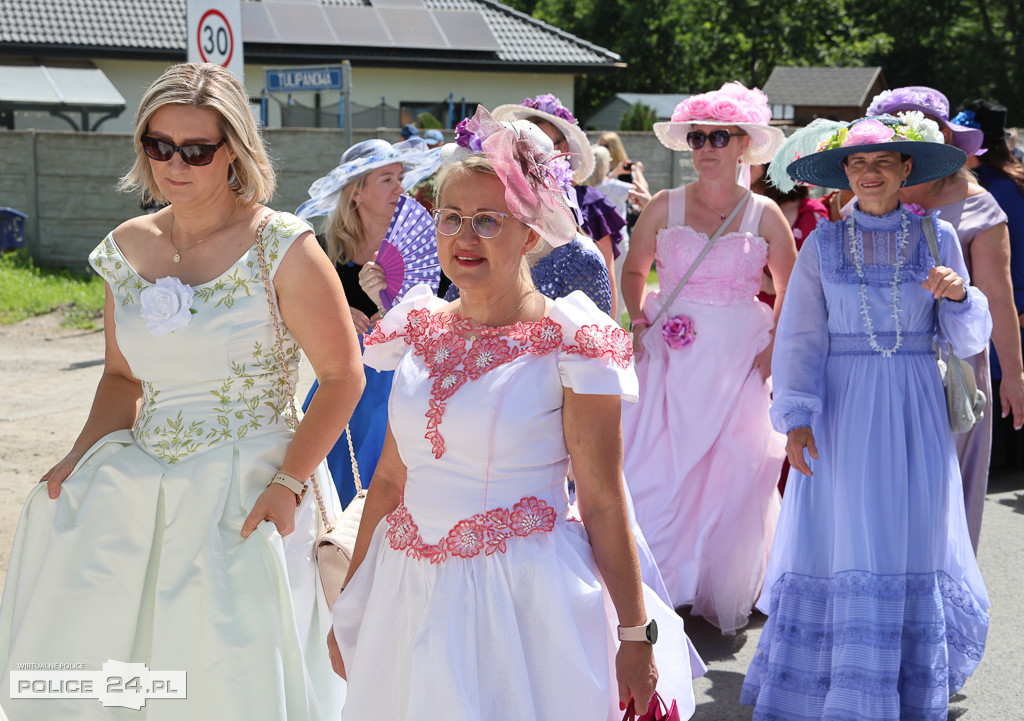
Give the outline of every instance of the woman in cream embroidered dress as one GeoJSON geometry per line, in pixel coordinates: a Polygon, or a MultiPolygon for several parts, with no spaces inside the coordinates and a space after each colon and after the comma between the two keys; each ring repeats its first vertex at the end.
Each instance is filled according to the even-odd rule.
{"type": "Polygon", "coordinates": [[[413,291],[381,321],[367,340],[364,363],[396,370],[390,405],[391,430],[366,502],[349,579],[335,609],[334,635],[329,639],[339,673],[347,673],[350,689],[342,719],[419,719],[430,716],[461,721],[533,721],[572,718],[617,719],[631,694],[644,710],[655,686],[687,719],[694,709],[690,666],[703,670],[685,637],[681,620],[642,584],[621,481],[620,397],[634,398],[637,390],[628,335],[580,292],[552,302],[533,289],[523,257],[541,236],[555,245],[573,238],[574,230],[563,189],[555,185],[554,164],[566,162],[538,149],[531,122],[498,124],[481,107],[474,130],[483,153],[453,155],[437,176],[437,235],[441,267],[463,293],[453,304],[434,298],[425,287],[413,291]],[[616,641],[616,623],[641,636],[650,616],[657,618],[661,631],[654,647],[640,640],[616,641]],[[570,516],[564,476],[572,458],[582,523],[570,516]]]}
{"type": "MultiPolygon", "coordinates": [[[[277,352],[269,302],[254,241],[258,225],[273,213],[260,202],[273,194],[274,177],[240,82],[218,65],[174,65],[151,86],[142,102],[135,125],[136,163],[122,183],[170,206],[120,225],[91,253],[90,262],[107,283],[105,368],[88,421],[69,454],[46,473],[27,500],[13,546],[0,615],[4,707],[12,719],[139,719],[176,721],[185,718],[308,720],[338,718],[342,691],[332,674],[322,639],[329,620],[311,556],[318,521],[312,492],[299,497],[298,484],[317,468],[353,409],[361,386],[357,342],[338,278],[306,224],[289,214],[275,214],[263,228],[264,259],[283,320],[284,359],[277,352]],[[140,711],[106,707],[94,698],[10,700],[10,672],[26,662],[54,660],[55,654],[90,671],[103,669],[107,661],[144,664],[153,671],[186,671],[186,699],[146,699],[140,711]],[[286,422],[301,346],[322,379],[318,398],[294,433],[286,422]]],[[[323,473],[320,486],[329,494],[334,487],[323,473]]]]}
{"type": "Polygon", "coordinates": [[[755,299],[766,261],[778,289],[777,318],[796,251],[789,225],[776,204],[761,195],[750,195],[736,182],[742,165],[767,162],[783,140],[782,132],[769,126],[770,114],[764,94],[731,82],[720,90],[694,96],[678,105],[671,122],[654,125],[660,139],[668,148],[692,150],[697,182],[656,195],[638,219],[624,267],[623,294],[633,322],[640,391],[640,403],[624,408],[625,470],[639,521],[675,604],[686,605],[728,634],[744,626],[760,589],[779,509],[778,476],[784,453],[784,439],[771,428],[769,416],[773,312],[755,299]],[[655,320],[670,294],[735,206],[743,206],[660,319],[655,320]],[[660,290],[646,294],[647,274],[656,259],[660,290]]]}

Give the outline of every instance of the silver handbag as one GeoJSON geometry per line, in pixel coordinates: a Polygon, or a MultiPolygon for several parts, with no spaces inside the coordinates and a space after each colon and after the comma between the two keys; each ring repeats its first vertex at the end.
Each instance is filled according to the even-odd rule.
{"type": "MultiPolygon", "coordinates": [[[[944,362],[937,348],[937,360],[945,392],[948,417],[951,429],[955,433],[961,433],[971,430],[983,417],[987,399],[985,393],[978,389],[974,370],[968,363],[955,355],[951,345],[947,343],[948,355],[944,362]]],[[[931,217],[922,218],[922,225],[927,240],[930,253],[936,264],[940,264],[934,221],[931,217]]]]}

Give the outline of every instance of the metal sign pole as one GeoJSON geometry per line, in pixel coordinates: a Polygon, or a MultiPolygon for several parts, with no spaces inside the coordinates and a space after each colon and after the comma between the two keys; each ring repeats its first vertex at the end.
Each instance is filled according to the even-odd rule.
{"type": "Polygon", "coordinates": [[[351,98],[351,64],[349,60],[343,60],[341,64],[342,66],[342,111],[343,115],[342,122],[345,134],[345,144],[347,148],[353,146],[352,125],[351,98]]]}

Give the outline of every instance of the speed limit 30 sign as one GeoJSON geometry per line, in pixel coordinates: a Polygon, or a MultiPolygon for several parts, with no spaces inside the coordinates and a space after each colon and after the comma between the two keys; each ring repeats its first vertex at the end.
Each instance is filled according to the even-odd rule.
{"type": "Polygon", "coordinates": [[[200,56],[203,62],[218,64],[227,67],[230,63],[234,48],[234,37],[231,26],[223,14],[218,10],[209,10],[200,18],[197,38],[200,56]]]}
{"type": "Polygon", "coordinates": [[[188,0],[187,8],[188,18],[188,62],[214,63],[223,66],[235,74],[239,79],[244,81],[240,4],[240,0],[188,0]]]}

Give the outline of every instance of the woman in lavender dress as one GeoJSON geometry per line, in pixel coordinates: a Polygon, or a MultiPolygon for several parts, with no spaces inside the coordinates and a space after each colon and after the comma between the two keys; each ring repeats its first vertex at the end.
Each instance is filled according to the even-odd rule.
{"type": "Polygon", "coordinates": [[[788,434],[787,452],[792,466],[759,607],[769,615],[743,687],[741,701],[755,706],[754,719],[946,719],[949,699],[981,661],[988,624],[988,598],[968,536],[957,458],[933,347],[936,337],[963,357],[979,352],[987,343],[992,324],[984,294],[971,287],[956,233],[948,222],[915,216],[898,203],[899,187],[949,175],[966,160],[961,150],[944,144],[936,124],[913,111],[900,118],[882,116],[835,127],[816,124],[790,138],[772,165],[773,182],[780,185],[779,171],[814,185],[853,189],[859,201],[849,219],[821,223],[804,245],[790,279],[777,333],[772,368],[775,381],[772,420],[777,430],[788,434]],[[923,224],[933,223],[941,262],[932,260],[923,224]],[[787,169],[783,159],[799,156],[787,169]]]}

